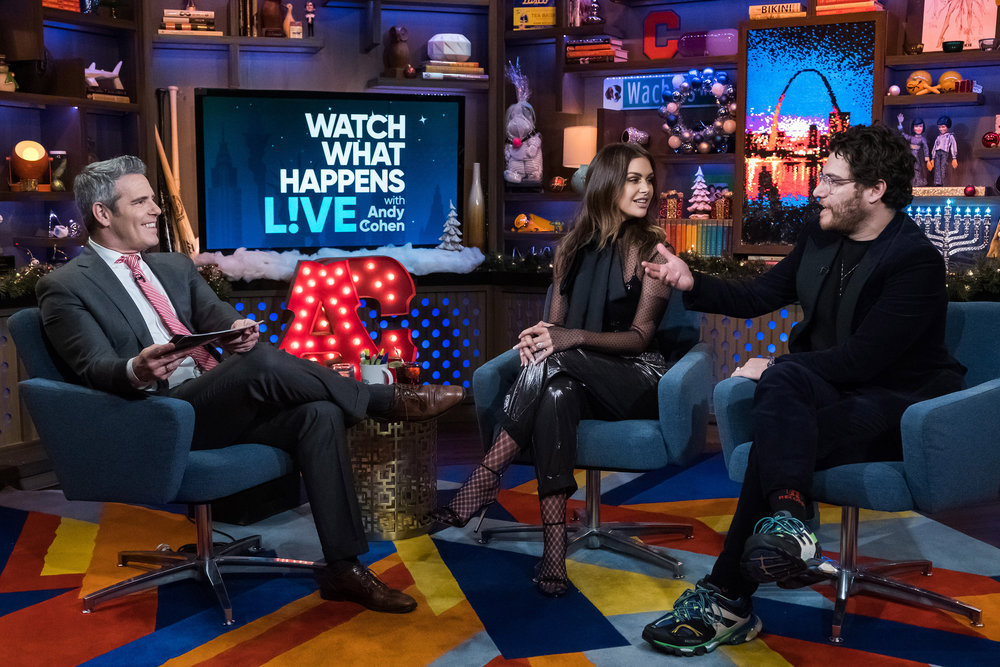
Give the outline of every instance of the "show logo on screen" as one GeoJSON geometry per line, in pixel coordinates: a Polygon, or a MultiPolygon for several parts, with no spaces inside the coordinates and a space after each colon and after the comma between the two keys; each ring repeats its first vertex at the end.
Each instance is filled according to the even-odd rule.
{"type": "Polygon", "coordinates": [[[450,202],[459,202],[461,152],[462,98],[446,97],[302,94],[199,90],[196,105],[199,129],[202,241],[209,250],[344,247],[374,247],[388,245],[436,245],[450,202]]]}

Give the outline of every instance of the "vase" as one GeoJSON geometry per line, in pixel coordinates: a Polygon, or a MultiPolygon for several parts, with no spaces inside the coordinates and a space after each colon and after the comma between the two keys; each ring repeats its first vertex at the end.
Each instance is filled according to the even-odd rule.
{"type": "Polygon", "coordinates": [[[465,213],[466,218],[465,229],[465,240],[467,247],[477,247],[485,251],[485,213],[484,198],[481,180],[481,168],[479,162],[473,164],[473,177],[469,192],[468,202],[465,213]]]}
{"type": "Polygon", "coordinates": [[[714,56],[737,55],[739,48],[739,32],[734,29],[717,29],[707,32],[706,38],[705,49],[708,56],[714,56]]]}

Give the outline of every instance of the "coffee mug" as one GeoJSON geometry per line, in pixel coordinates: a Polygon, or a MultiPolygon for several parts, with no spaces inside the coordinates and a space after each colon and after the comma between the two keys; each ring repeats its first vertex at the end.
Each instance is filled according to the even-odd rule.
{"type": "Polygon", "coordinates": [[[367,365],[363,364],[360,367],[361,379],[364,384],[392,384],[394,381],[393,375],[388,368],[388,364],[367,365]]]}

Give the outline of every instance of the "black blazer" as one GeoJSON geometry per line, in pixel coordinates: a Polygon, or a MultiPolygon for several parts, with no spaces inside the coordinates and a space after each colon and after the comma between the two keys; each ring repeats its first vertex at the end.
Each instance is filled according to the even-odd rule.
{"type": "MultiPolygon", "coordinates": [[[[78,257],[39,280],[36,291],[46,334],[57,351],[83,385],[121,395],[140,395],[127,379],[127,361],[154,342],[137,307],[107,263],[88,247],[78,257]]],[[[204,280],[188,257],[177,253],[150,253],[142,256],[163,286],[182,323],[195,333],[228,329],[239,316],[232,306],[220,300],[204,280]]],[[[161,393],[167,391],[167,382],[161,381],[156,389],[161,393]]]]}
{"type": "Polygon", "coordinates": [[[833,279],[833,264],[844,237],[837,233],[822,230],[816,220],[806,224],[792,252],[763,276],[749,281],[727,280],[696,273],[694,289],[685,294],[685,304],[692,309],[744,318],[760,316],[797,301],[803,308],[803,319],[793,327],[789,340],[789,353],[776,359],[777,363],[801,363],[832,384],[847,390],[879,386],[914,402],[960,389],[966,369],[949,354],[944,343],[947,303],[943,257],[909,216],[899,212],[871,245],[858,266],[843,295],[836,318],[836,345],[828,350],[807,350],[808,336],[802,335],[810,328],[823,280],[833,279]]]}

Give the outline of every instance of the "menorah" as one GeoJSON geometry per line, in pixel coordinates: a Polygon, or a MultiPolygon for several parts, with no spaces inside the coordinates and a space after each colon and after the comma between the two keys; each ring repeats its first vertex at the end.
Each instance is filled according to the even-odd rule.
{"type": "Polygon", "coordinates": [[[952,200],[948,199],[943,209],[939,206],[932,211],[932,207],[917,207],[915,215],[910,207],[906,211],[924,231],[926,236],[938,249],[944,259],[946,271],[949,270],[950,258],[956,254],[985,249],[990,244],[991,216],[991,210],[988,206],[983,214],[980,207],[973,208],[966,206],[963,214],[961,206],[952,208],[952,200]]]}

